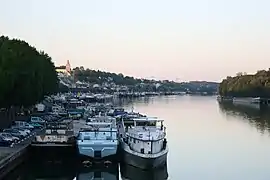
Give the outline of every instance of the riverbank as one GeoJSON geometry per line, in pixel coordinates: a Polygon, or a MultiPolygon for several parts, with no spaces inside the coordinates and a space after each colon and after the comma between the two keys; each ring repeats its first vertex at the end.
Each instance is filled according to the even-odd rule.
{"type": "Polygon", "coordinates": [[[240,105],[252,107],[257,108],[269,107],[270,105],[270,100],[269,98],[265,98],[255,97],[257,98],[251,97],[230,97],[218,96],[217,99],[220,103],[224,103],[223,102],[227,103],[231,103],[235,105],[240,105]]]}

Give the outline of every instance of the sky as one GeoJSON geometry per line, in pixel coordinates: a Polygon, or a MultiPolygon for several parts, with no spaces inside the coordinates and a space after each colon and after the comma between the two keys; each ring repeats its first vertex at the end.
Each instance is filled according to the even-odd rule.
{"type": "Polygon", "coordinates": [[[38,49],[44,51],[49,54],[56,65],[65,65],[69,59],[72,67],[81,66],[88,68],[120,73],[137,77],[175,80],[182,81],[199,80],[220,81],[228,75],[232,76],[239,72],[254,73],[258,70],[270,68],[270,1],[266,0],[163,0],[45,0],[0,0],[0,34],[24,40],[38,49]]]}

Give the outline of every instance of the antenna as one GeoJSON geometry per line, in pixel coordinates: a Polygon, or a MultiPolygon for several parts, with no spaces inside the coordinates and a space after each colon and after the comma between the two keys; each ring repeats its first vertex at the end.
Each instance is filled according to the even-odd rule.
{"type": "Polygon", "coordinates": [[[132,105],[132,109],[131,110],[133,114],[134,108],[133,103],[132,105]]]}

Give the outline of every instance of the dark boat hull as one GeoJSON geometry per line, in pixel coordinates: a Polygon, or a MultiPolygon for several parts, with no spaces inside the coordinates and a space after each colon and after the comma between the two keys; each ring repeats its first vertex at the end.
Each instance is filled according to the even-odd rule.
{"type": "Polygon", "coordinates": [[[168,179],[168,177],[167,164],[166,164],[162,167],[154,169],[149,170],[145,170],[129,165],[121,163],[120,166],[121,173],[122,177],[126,178],[130,180],[138,180],[136,179],[145,180],[164,180],[168,179]]]}
{"type": "Polygon", "coordinates": [[[145,158],[138,156],[126,151],[124,151],[123,154],[123,162],[129,165],[143,169],[151,169],[155,168],[164,167],[166,165],[167,161],[167,153],[165,153],[160,156],[153,158],[145,158]]]}

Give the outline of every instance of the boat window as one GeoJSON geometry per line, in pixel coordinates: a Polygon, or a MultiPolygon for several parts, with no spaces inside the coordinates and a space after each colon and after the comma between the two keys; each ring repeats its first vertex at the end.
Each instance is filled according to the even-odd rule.
{"type": "Polygon", "coordinates": [[[90,136],[84,136],[84,140],[90,140],[90,136]]]}
{"type": "Polygon", "coordinates": [[[106,139],[107,140],[112,140],[112,137],[111,136],[107,136],[106,139]]]}
{"type": "Polygon", "coordinates": [[[133,138],[134,142],[135,144],[136,142],[135,138],[134,140],[133,138]]]}

